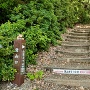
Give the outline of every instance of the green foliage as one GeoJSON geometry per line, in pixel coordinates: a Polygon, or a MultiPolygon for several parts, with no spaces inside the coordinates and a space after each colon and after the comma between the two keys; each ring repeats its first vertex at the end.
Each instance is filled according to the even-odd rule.
{"type": "Polygon", "coordinates": [[[50,40],[51,38],[51,42],[55,42],[55,39],[54,41],[52,40],[56,38],[60,39],[59,28],[58,26],[60,25],[58,24],[56,15],[54,15],[53,8],[52,6],[54,5],[49,1],[47,3],[46,0],[45,0],[42,2],[38,2],[38,0],[36,1],[30,1],[30,3],[26,5],[19,5],[18,7],[14,8],[14,9],[13,13],[10,18],[11,18],[11,21],[16,21],[20,19],[24,19],[26,22],[26,27],[32,28],[30,27],[39,25],[40,29],[42,29],[43,33],[47,34],[48,37],[48,33],[49,34],[53,33],[54,36],[53,37],[51,36],[52,37],[49,36],[50,40]],[[49,7],[49,2],[50,4],[50,8],[46,8],[49,7]],[[45,6],[47,7],[44,7],[45,6]]]}
{"type": "Polygon", "coordinates": [[[90,9],[89,11],[90,7],[90,2],[89,4],[88,0],[82,0],[76,1],[78,0],[73,0],[72,3],[72,4],[74,7],[74,11],[77,17],[78,21],[78,23],[90,23],[90,9]]]}
{"type": "Polygon", "coordinates": [[[0,8],[2,8],[6,9],[11,7],[12,6],[13,6],[15,0],[0,0],[0,8]]]}
{"type": "Polygon", "coordinates": [[[27,73],[27,77],[31,80],[40,79],[38,80],[42,79],[43,75],[44,74],[42,70],[38,71],[34,73],[27,73]]]}
{"type": "Polygon", "coordinates": [[[43,71],[39,71],[35,73],[35,78],[43,79],[42,78],[42,77],[44,73],[43,71]],[[36,77],[37,74],[38,77],[36,77]]]}
{"type": "Polygon", "coordinates": [[[50,39],[47,37],[48,36],[44,34],[46,33],[43,33],[39,26],[32,26],[30,29],[29,27],[25,33],[24,31],[24,35],[26,40],[26,61],[27,59],[26,64],[30,62],[32,64],[36,64],[35,58],[36,56],[37,51],[42,50],[44,50],[48,48],[48,44],[50,43],[50,39]]]}
{"type": "Polygon", "coordinates": [[[34,80],[35,78],[33,74],[31,73],[27,73],[27,77],[31,80],[34,80]]]}
{"type": "Polygon", "coordinates": [[[33,89],[35,90],[39,90],[39,88],[35,88],[37,89],[33,89]]]}
{"type": "Polygon", "coordinates": [[[10,16],[10,21],[12,22],[16,22],[24,20],[25,24],[26,25],[23,25],[25,29],[24,29],[19,33],[22,33],[23,34],[26,41],[26,64],[30,62],[32,64],[36,64],[35,58],[37,53],[37,51],[42,50],[46,50],[49,46],[50,43],[55,44],[56,44],[57,39],[60,39],[59,25],[57,21],[57,18],[53,11],[53,5],[49,0],[47,3],[47,0],[41,1],[39,3],[39,0],[35,1],[31,0],[30,3],[24,5],[20,5],[19,3],[18,7],[15,7],[11,15],[10,16]]]}
{"type": "Polygon", "coordinates": [[[7,22],[9,18],[8,16],[10,15],[14,7],[15,7],[19,4],[24,4],[28,2],[28,0],[22,0],[24,1],[20,0],[0,0],[0,24],[7,22]]]}
{"type": "Polygon", "coordinates": [[[13,7],[15,2],[14,1],[16,0],[0,0],[0,24],[6,22],[8,19],[7,15],[8,15],[13,7]]]}
{"type": "Polygon", "coordinates": [[[24,23],[22,21],[22,24],[20,24],[21,22],[11,24],[11,22],[9,21],[7,22],[6,23],[1,25],[0,28],[1,32],[0,30],[0,45],[2,45],[2,48],[0,48],[0,69],[1,67],[0,72],[0,80],[5,80],[3,81],[9,80],[9,81],[14,79],[14,74],[16,71],[13,67],[13,52],[14,54],[13,42],[16,38],[19,33],[19,29],[20,31],[21,33],[21,31],[24,27],[23,28],[24,23]]]}
{"type": "Polygon", "coordinates": [[[81,6],[79,10],[79,17],[80,21],[78,22],[83,23],[90,23],[90,1],[88,0],[83,0],[80,2],[82,2],[81,6]]]}
{"type": "Polygon", "coordinates": [[[88,0],[64,0],[66,1],[62,0],[64,1],[60,0],[53,0],[54,6],[55,7],[54,10],[55,10],[55,14],[58,18],[58,22],[60,23],[60,29],[63,30],[66,28],[64,27],[71,27],[76,23],[89,23],[90,21],[90,9],[89,11],[90,7],[90,3],[88,2],[86,1],[88,0]]]}
{"type": "Polygon", "coordinates": [[[7,65],[3,63],[2,66],[3,66],[1,71],[1,75],[0,76],[1,76],[3,81],[7,81],[8,80],[9,81],[14,80],[14,75],[16,71],[16,70],[11,67],[12,66],[7,66],[7,65]]]}

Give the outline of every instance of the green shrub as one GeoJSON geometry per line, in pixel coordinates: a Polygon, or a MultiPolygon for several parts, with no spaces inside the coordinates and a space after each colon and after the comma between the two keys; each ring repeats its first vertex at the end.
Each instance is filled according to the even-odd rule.
{"type": "Polygon", "coordinates": [[[55,44],[56,44],[58,38],[59,40],[60,38],[59,25],[59,23],[57,21],[57,16],[54,14],[53,9],[53,4],[49,1],[46,0],[40,1],[39,0],[35,1],[31,0],[30,3],[23,5],[18,5],[18,7],[15,7],[11,15],[10,16],[10,21],[12,22],[16,22],[24,20],[25,24],[26,25],[23,25],[25,29],[21,29],[23,30],[21,31],[22,32],[18,31],[23,34],[26,41],[26,64],[30,62],[32,64],[36,64],[35,58],[37,53],[37,51],[42,50],[46,50],[49,46],[50,43],[55,44]]]}
{"type": "Polygon", "coordinates": [[[36,53],[40,50],[46,50],[47,49],[49,45],[48,45],[50,42],[50,40],[44,32],[43,33],[39,26],[32,26],[32,27],[27,29],[25,33],[24,31],[24,35],[26,40],[26,65],[27,63],[36,64],[35,57],[36,57],[36,53]]]}
{"type": "Polygon", "coordinates": [[[1,32],[0,30],[0,36],[1,34],[0,39],[0,45],[2,45],[2,48],[0,48],[0,69],[1,67],[0,72],[0,80],[7,81],[5,80],[9,80],[9,81],[14,79],[14,74],[16,71],[17,70],[13,69],[13,59],[12,61],[13,55],[13,51],[14,53],[13,46],[13,40],[15,39],[14,35],[15,35],[11,26],[12,24],[9,22],[6,23],[1,25],[0,28],[1,32]]]}
{"type": "Polygon", "coordinates": [[[15,43],[13,43],[16,38],[22,31],[23,30],[25,30],[25,24],[24,20],[21,20],[15,23],[12,23],[9,21],[4,24],[3,23],[0,27],[1,32],[0,30],[0,45],[2,45],[2,48],[0,48],[0,69],[1,67],[0,72],[0,80],[5,80],[3,81],[9,80],[9,81],[14,79],[14,75],[16,71],[13,67],[13,59],[14,49],[13,44],[15,43]]]}

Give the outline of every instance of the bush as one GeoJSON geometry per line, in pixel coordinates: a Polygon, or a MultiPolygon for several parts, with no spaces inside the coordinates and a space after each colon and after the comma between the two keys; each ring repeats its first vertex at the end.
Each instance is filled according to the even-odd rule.
{"type": "Polygon", "coordinates": [[[56,44],[58,38],[59,40],[60,38],[59,25],[58,21],[57,23],[57,18],[53,11],[53,4],[49,1],[45,0],[41,1],[37,0],[38,1],[31,0],[30,3],[23,5],[18,5],[18,7],[15,7],[11,15],[10,16],[10,21],[12,22],[16,22],[24,20],[25,24],[24,27],[26,28],[24,29],[20,32],[19,30],[19,32],[23,34],[26,41],[26,63],[30,62],[32,64],[36,64],[35,58],[37,53],[37,51],[42,50],[46,50],[49,46],[50,43],[55,44],[56,44]]]}
{"type": "Polygon", "coordinates": [[[0,39],[0,45],[2,45],[2,47],[0,49],[0,69],[1,67],[0,72],[0,80],[7,81],[5,80],[9,80],[9,81],[14,79],[14,74],[16,71],[17,70],[13,69],[13,59],[12,61],[13,55],[13,51],[14,53],[13,46],[13,41],[15,38],[15,36],[13,35],[15,35],[12,28],[12,24],[9,22],[6,23],[1,25],[0,28],[1,32],[0,30],[0,36],[1,34],[0,39]]]}
{"type": "Polygon", "coordinates": [[[36,57],[36,53],[40,50],[46,50],[48,48],[50,41],[50,40],[44,32],[43,33],[41,28],[40,30],[40,28],[37,24],[37,26],[32,26],[32,27],[27,29],[25,33],[24,31],[24,35],[26,40],[26,61],[27,59],[26,63],[30,63],[29,62],[32,64],[36,64],[35,57],[36,57]]]}

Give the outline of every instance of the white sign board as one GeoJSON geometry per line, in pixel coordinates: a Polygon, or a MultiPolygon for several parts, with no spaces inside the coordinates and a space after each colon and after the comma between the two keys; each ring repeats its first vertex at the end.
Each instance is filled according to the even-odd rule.
{"type": "Polygon", "coordinates": [[[73,70],[61,69],[53,69],[53,73],[66,74],[86,74],[90,75],[90,70],[73,70]]]}

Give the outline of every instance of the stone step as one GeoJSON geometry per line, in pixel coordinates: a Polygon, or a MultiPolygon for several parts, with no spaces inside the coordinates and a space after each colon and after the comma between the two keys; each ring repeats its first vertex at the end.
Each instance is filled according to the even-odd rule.
{"type": "Polygon", "coordinates": [[[90,27],[84,28],[82,27],[78,28],[80,27],[76,27],[73,29],[78,30],[89,31],[90,31],[90,27]]]}
{"type": "Polygon", "coordinates": [[[62,40],[65,41],[74,42],[78,43],[76,42],[89,42],[89,39],[83,40],[85,39],[81,39],[71,38],[66,38],[62,40]]]}
{"type": "Polygon", "coordinates": [[[44,67],[51,68],[69,68],[69,67],[73,69],[77,68],[78,69],[84,69],[82,68],[87,69],[89,69],[90,68],[89,64],[90,66],[90,57],[86,58],[74,58],[76,57],[72,58],[65,58],[61,57],[63,58],[52,58],[52,59],[49,63],[48,65],[44,64],[43,65],[44,67]]]}
{"type": "Polygon", "coordinates": [[[87,50],[88,51],[90,47],[90,44],[88,43],[88,44],[87,43],[82,43],[80,44],[80,43],[76,43],[74,42],[74,43],[70,43],[68,42],[68,43],[65,43],[64,42],[61,44],[61,48],[58,48],[58,50],[67,49],[68,50],[69,49],[71,51],[71,50],[78,51],[81,50],[81,51],[84,50],[84,51],[87,50]],[[61,49],[61,48],[63,48],[61,49]]]}
{"type": "Polygon", "coordinates": [[[63,44],[61,50],[59,47],[56,51],[56,52],[61,51],[70,52],[68,51],[78,53],[84,52],[82,53],[87,52],[88,52],[90,48],[89,46],[76,46],[72,45],[72,46],[67,45],[63,46],[63,44]]]}
{"type": "Polygon", "coordinates": [[[75,28],[90,28],[90,24],[84,25],[78,24],[80,25],[76,25],[75,28]]]}
{"type": "Polygon", "coordinates": [[[90,46],[89,44],[83,44],[85,43],[82,44],[78,43],[80,44],[76,43],[61,43],[61,48],[60,48],[58,46],[58,50],[62,50],[60,49],[62,48],[68,48],[66,49],[71,48],[82,49],[86,49],[89,50],[90,46]]]}
{"type": "Polygon", "coordinates": [[[90,69],[90,57],[86,58],[88,57],[84,58],[86,57],[83,58],[79,57],[80,58],[75,57],[77,58],[73,57],[74,58],[69,57],[71,58],[62,57],[60,58],[52,58],[48,64],[48,65],[44,63],[43,66],[43,67],[48,69],[57,68],[65,68],[69,69],[67,68],[74,69],[90,69]]]}
{"type": "Polygon", "coordinates": [[[67,38],[72,39],[76,39],[85,40],[89,40],[90,38],[90,36],[78,36],[70,35],[66,35],[67,38]]]}
{"type": "Polygon", "coordinates": [[[59,49],[61,50],[56,50],[56,53],[60,53],[65,55],[69,55],[69,54],[74,56],[78,55],[76,56],[85,56],[85,55],[89,56],[90,52],[90,51],[83,51],[83,53],[81,49],[77,49],[74,51],[70,50],[72,51],[65,49],[59,49]]]}
{"type": "Polygon", "coordinates": [[[87,75],[83,74],[59,74],[61,73],[57,74],[59,73],[54,73],[52,72],[51,78],[56,79],[65,79],[66,80],[70,79],[73,80],[71,79],[76,80],[83,80],[81,79],[88,80],[89,79],[90,81],[90,75],[85,74],[87,75]],[[74,77],[74,78],[73,79],[73,77],[74,77]]]}
{"type": "Polygon", "coordinates": [[[83,54],[79,54],[75,53],[77,54],[73,53],[61,53],[56,51],[55,55],[56,53],[55,57],[57,55],[58,58],[86,58],[90,57],[90,54],[89,53],[83,54]]]}
{"type": "Polygon", "coordinates": [[[63,34],[62,37],[62,41],[69,42],[76,42],[80,43],[78,42],[82,43],[85,42],[83,43],[87,42],[85,43],[89,42],[89,40],[90,36],[76,36],[67,34],[63,34]]]}
{"type": "MultiPolygon", "coordinates": [[[[66,85],[69,86],[67,85],[72,86],[79,86],[90,87],[90,80],[70,80],[60,79],[56,79],[48,78],[44,80],[48,82],[53,82],[53,83],[62,85],[66,85]]],[[[69,90],[68,88],[67,90],[69,90]]],[[[82,90],[84,90],[83,88],[82,90]]],[[[80,90],[81,90],[81,89],[80,88],[80,90]]],[[[89,89],[88,88],[88,90],[89,90],[89,89]]]]}
{"type": "Polygon", "coordinates": [[[64,63],[62,62],[71,63],[85,63],[89,64],[90,62],[90,57],[84,58],[76,58],[78,57],[74,58],[76,57],[72,58],[61,57],[59,58],[52,58],[52,62],[56,62],[57,61],[59,63],[64,63]]]}
{"type": "Polygon", "coordinates": [[[80,69],[78,70],[83,69],[89,70],[90,68],[90,62],[89,64],[85,63],[74,63],[76,62],[72,63],[68,63],[70,62],[66,63],[68,62],[58,63],[57,61],[53,63],[49,63],[48,65],[43,65],[43,67],[47,72],[47,70],[52,71],[54,69],[78,69],[76,70],[80,69]]]}
{"type": "Polygon", "coordinates": [[[90,33],[82,33],[78,32],[80,33],[74,32],[70,32],[67,34],[74,36],[89,36],[90,34],[90,33]]]}
{"type": "MultiPolygon", "coordinates": [[[[46,82],[52,82],[57,84],[66,85],[73,86],[77,86],[90,87],[90,75],[64,75],[62,74],[58,75],[54,74],[44,79],[46,82]]],[[[81,89],[80,88],[80,90],[81,90],[81,89]]]]}
{"type": "Polygon", "coordinates": [[[62,41],[61,44],[63,46],[71,46],[75,47],[74,46],[79,47],[83,46],[81,47],[85,46],[88,47],[86,46],[90,46],[90,43],[88,42],[72,42],[66,41],[62,41]]]}
{"type": "Polygon", "coordinates": [[[85,58],[90,57],[90,55],[89,54],[81,55],[73,54],[67,53],[63,54],[59,53],[56,53],[59,58],[61,57],[68,58],[77,58],[75,57],[80,58],[85,58]]]}
{"type": "Polygon", "coordinates": [[[72,30],[73,32],[78,33],[90,33],[90,28],[85,29],[87,28],[76,28],[72,30]]]}
{"type": "Polygon", "coordinates": [[[57,54],[59,56],[58,54],[61,54],[61,57],[64,57],[71,58],[69,57],[74,58],[75,57],[80,58],[89,57],[90,55],[90,53],[76,53],[70,52],[72,53],[65,52],[61,52],[57,54]]]}

